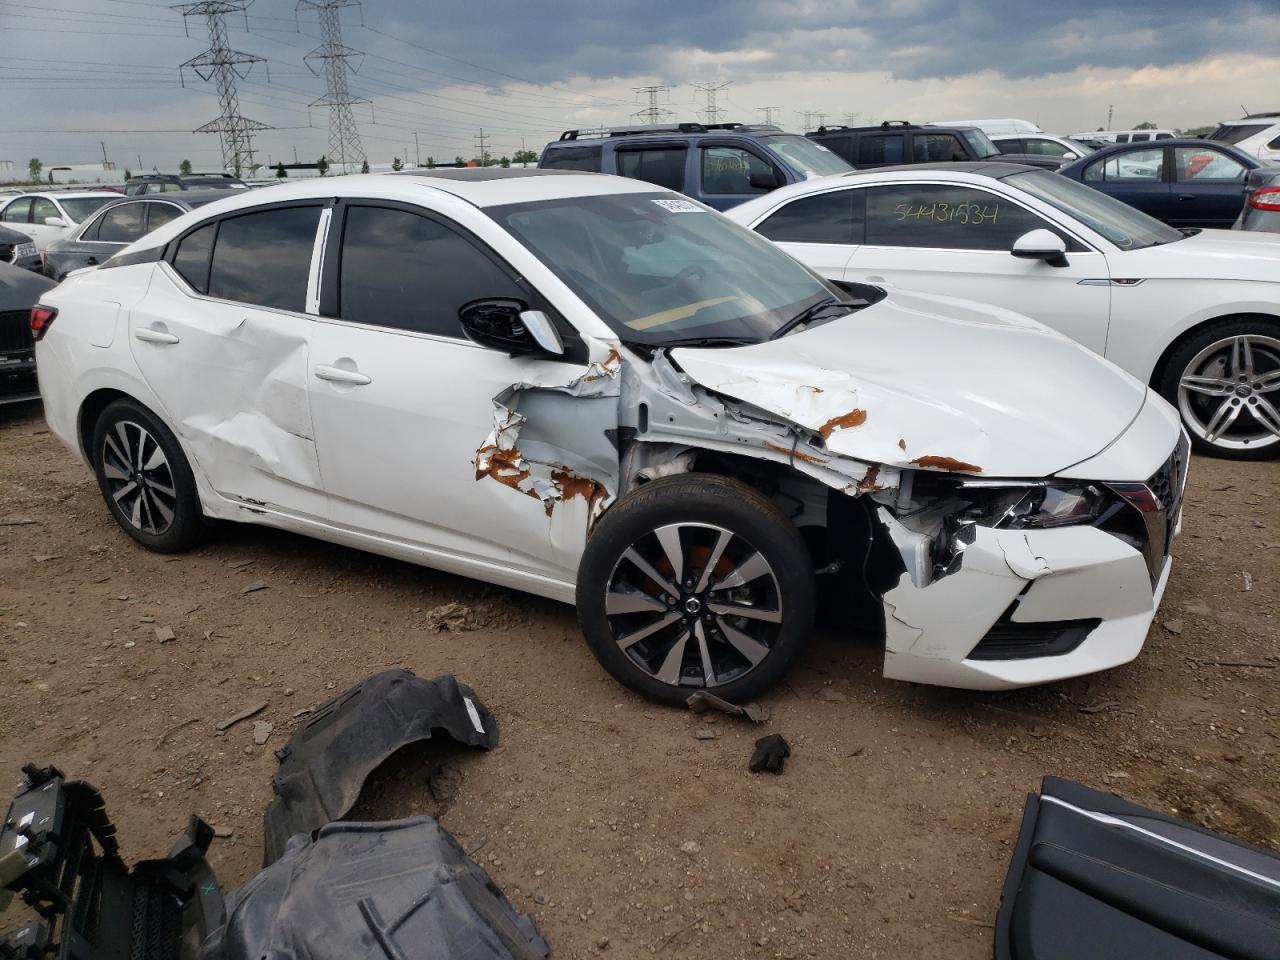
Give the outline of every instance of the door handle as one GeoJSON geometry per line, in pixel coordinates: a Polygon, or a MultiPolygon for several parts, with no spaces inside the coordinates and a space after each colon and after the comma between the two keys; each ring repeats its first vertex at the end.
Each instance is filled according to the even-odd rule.
{"type": "Polygon", "coordinates": [[[1178,194],[1178,201],[1191,201],[1197,199],[1196,195],[1188,194],[1178,194]]]}
{"type": "Polygon", "coordinates": [[[366,385],[372,382],[372,378],[353,369],[346,369],[330,365],[317,365],[314,371],[316,377],[327,381],[351,385],[366,385]]]}
{"type": "Polygon", "coordinates": [[[139,327],[134,330],[135,338],[147,342],[159,344],[176,344],[180,341],[178,337],[164,330],[156,329],[152,327],[139,327]]]}

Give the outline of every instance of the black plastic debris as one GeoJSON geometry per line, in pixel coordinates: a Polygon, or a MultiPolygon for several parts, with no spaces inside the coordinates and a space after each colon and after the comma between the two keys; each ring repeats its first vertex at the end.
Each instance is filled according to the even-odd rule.
{"type": "Polygon", "coordinates": [[[995,925],[995,960],[1134,960],[1139,957],[1172,960],[1274,960],[1280,956],[1280,859],[1274,854],[1069,781],[1048,777],[1042,783],[1040,796],[1029,795],[995,925]]]}
{"type": "Polygon", "coordinates": [[[227,925],[213,934],[200,952],[200,960],[341,960],[384,957],[393,960],[543,960],[550,952],[531,919],[518,913],[483,869],[468,858],[456,840],[433,819],[425,816],[387,823],[332,823],[322,828],[314,840],[305,834],[292,838],[282,856],[227,900],[227,925]]]}
{"type": "Polygon", "coordinates": [[[138,862],[130,870],[120,856],[115,827],[108,818],[100,791],[83,781],[67,781],[57,768],[27,765],[0,832],[0,883],[5,901],[16,892],[37,917],[0,937],[0,957],[30,959],[53,957],[67,960],[190,960],[209,931],[223,922],[223,905],[214,876],[205,858],[214,831],[195,816],[165,859],[138,862]]]}
{"type": "Polygon", "coordinates": [[[752,773],[769,772],[779,775],[783,770],[785,760],[791,753],[789,745],[782,735],[775,733],[760,738],[756,741],[755,748],[749,763],[749,768],[752,773]]]}
{"type": "Polygon", "coordinates": [[[273,781],[274,798],[264,817],[264,866],[269,866],[282,856],[290,836],[311,832],[346,815],[355,803],[366,779],[380,764],[401,748],[442,732],[459,743],[491,750],[497,743],[497,726],[493,717],[470,688],[448,675],[429,680],[416,677],[410,670],[396,669],[373,675],[316,709],[276,755],[281,764],[273,781]]]}

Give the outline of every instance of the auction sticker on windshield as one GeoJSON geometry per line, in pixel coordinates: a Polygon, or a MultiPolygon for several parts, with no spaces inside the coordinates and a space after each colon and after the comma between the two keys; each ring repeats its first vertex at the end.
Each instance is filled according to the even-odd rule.
{"type": "Polygon", "coordinates": [[[706,212],[704,208],[693,202],[688,200],[678,199],[654,199],[652,202],[672,212],[682,213],[689,212],[706,212]]]}

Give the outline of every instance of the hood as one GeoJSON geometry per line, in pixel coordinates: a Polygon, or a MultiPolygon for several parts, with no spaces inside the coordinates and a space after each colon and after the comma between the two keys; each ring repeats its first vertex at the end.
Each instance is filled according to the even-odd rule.
{"type": "Polygon", "coordinates": [[[1147,279],[1213,279],[1280,282],[1280,233],[1230,230],[1205,229],[1194,235],[1171,243],[1125,252],[1113,260],[1113,275],[1147,279]]]}
{"type": "Polygon", "coordinates": [[[1145,388],[1136,379],[1076,343],[1019,314],[961,300],[896,292],[873,306],[779,340],[729,349],[682,348],[671,351],[672,359],[699,384],[822,434],[832,453],[896,467],[924,467],[998,477],[1045,477],[1097,454],[1123,433],[1144,406],[1145,388]]]}

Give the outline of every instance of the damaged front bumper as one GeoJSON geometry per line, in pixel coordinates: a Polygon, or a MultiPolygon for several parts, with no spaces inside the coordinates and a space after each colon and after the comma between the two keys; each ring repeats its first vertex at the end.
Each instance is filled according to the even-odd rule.
{"type": "Polygon", "coordinates": [[[1004,530],[974,527],[974,540],[965,548],[960,569],[918,588],[905,573],[897,586],[884,594],[886,633],[885,676],[894,679],[979,690],[1007,689],[1055,681],[1111,668],[1132,661],[1140,651],[1169,577],[1170,559],[1165,556],[1154,581],[1143,553],[1108,532],[1083,525],[1050,530],[1004,530]]]}

